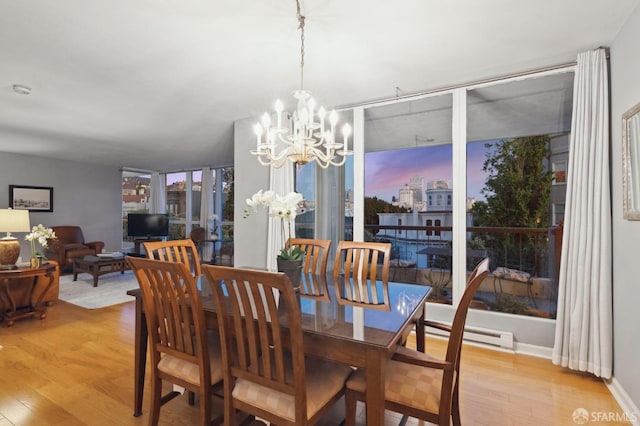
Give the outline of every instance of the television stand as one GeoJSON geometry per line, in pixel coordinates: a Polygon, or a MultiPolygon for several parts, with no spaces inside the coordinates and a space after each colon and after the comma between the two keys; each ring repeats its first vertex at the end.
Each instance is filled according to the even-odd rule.
{"type": "Polygon", "coordinates": [[[162,241],[162,238],[153,238],[149,237],[151,238],[138,238],[134,239],[134,250],[133,254],[136,256],[141,256],[141,244],[145,242],[162,241]]]}

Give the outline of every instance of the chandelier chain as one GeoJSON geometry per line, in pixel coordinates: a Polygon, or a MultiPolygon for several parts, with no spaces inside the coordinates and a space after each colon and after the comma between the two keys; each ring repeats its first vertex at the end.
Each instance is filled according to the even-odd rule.
{"type": "Polygon", "coordinates": [[[297,19],[299,23],[298,27],[301,31],[300,39],[301,41],[301,47],[300,51],[301,57],[300,68],[301,66],[300,77],[300,85],[301,91],[304,87],[304,77],[303,73],[304,65],[305,43],[304,45],[305,39],[304,29],[305,25],[305,16],[301,12],[300,1],[296,0],[297,11],[296,16],[297,14],[297,19]]]}

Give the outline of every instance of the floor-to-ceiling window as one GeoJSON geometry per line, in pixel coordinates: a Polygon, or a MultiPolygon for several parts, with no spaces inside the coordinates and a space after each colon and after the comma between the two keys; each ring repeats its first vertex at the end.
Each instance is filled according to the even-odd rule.
{"type": "Polygon", "coordinates": [[[557,301],[557,267],[562,234],[569,135],[571,124],[573,73],[561,73],[505,82],[472,89],[467,92],[467,204],[473,220],[467,230],[467,250],[484,250],[492,259],[493,277],[482,286],[476,296],[478,307],[507,313],[555,318],[557,301]]]}
{"type": "MultiPolygon", "coordinates": [[[[234,185],[234,167],[221,168],[209,169],[213,182],[212,193],[207,195],[212,199],[212,210],[208,218],[201,218],[202,198],[202,170],[183,171],[163,174],[166,184],[166,211],[170,216],[169,239],[179,239],[188,238],[193,228],[203,226],[208,230],[207,240],[212,241],[217,238],[215,246],[218,259],[221,251],[227,261],[233,257],[233,233],[234,225],[233,221],[234,213],[233,197],[234,185]]],[[[124,170],[122,181],[123,241],[123,249],[129,249],[133,247],[133,239],[126,234],[128,213],[148,213],[151,191],[151,176],[149,172],[129,170],[124,170]]]]}
{"type": "Polygon", "coordinates": [[[452,161],[452,97],[449,93],[367,108],[364,112],[364,240],[392,243],[391,279],[430,285],[434,288],[431,300],[451,304],[453,207],[452,198],[454,191],[452,161]]]}
{"type": "MultiPolygon", "coordinates": [[[[433,298],[455,305],[464,290],[467,274],[483,256],[492,257],[492,269],[499,267],[509,275],[500,279],[494,273],[483,285],[473,306],[487,310],[489,316],[496,311],[553,318],[555,314],[557,277],[562,233],[573,83],[573,67],[569,66],[427,94],[354,107],[354,166],[343,168],[346,183],[353,177],[353,199],[347,185],[343,198],[348,211],[354,212],[354,238],[391,242],[393,246],[392,278],[399,280],[420,282],[434,287],[433,298]],[[498,227],[486,219],[507,214],[498,227]],[[523,206],[526,216],[508,212],[517,205],[523,206]],[[497,210],[500,205],[505,206],[506,212],[497,210]]],[[[501,328],[505,317],[494,316],[494,321],[483,318],[482,327],[501,328]]],[[[323,204],[324,198],[318,194],[316,204],[323,204]]]]}
{"type": "Polygon", "coordinates": [[[127,219],[129,213],[148,213],[149,209],[151,176],[148,172],[128,170],[123,170],[122,175],[122,248],[127,249],[133,248],[133,237],[127,236],[127,219]]]}

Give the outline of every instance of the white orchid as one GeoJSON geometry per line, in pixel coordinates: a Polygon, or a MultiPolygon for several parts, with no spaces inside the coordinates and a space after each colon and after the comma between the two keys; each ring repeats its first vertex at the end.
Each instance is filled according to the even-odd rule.
{"type": "Polygon", "coordinates": [[[35,246],[36,241],[44,248],[48,247],[48,240],[57,238],[54,231],[50,228],[46,228],[41,224],[33,227],[30,233],[25,236],[25,240],[29,241],[31,245],[32,257],[44,257],[41,252],[36,251],[35,246]]]}
{"type": "MultiPolygon", "coordinates": [[[[281,219],[281,228],[283,241],[287,241],[284,223],[287,222],[289,232],[287,233],[292,236],[291,228],[291,224],[295,219],[297,215],[299,206],[303,200],[302,194],[295,192],[291,192],[283,196],[278,195],[273,191],[270,190],[266,191],[260,190],[249,199],[245,199],[248,207],[244,210],[244,217],[246,218],[256,211],[258,207],[263,206],[269,209],[269,216],[281,219]]],[[[280,253],[279,258],[294,260],[299,259],[304,253],[299,247],[294,248],[283,248],[280,253]]]]}

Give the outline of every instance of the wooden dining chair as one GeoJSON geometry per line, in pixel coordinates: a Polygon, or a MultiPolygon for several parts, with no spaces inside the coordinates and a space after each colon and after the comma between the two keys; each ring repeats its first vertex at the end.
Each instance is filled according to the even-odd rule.
{"type": "Polygon", "coordinates": [[[178,262],[184,264],[196,279],[202,274],[201,265],[198,250],[192,239],[184,239],[182,240],[154,241],[148,242],[144,242],[143,245],[147,258],[171,262],[178,262]]]}
{"type": "MultiPolygon", "coordinates": [[[[385,408],[400,413],[439,425],[450,425],[452,418],[454,425],[460,425],[460,415],[458,399],[458,387],[459,367],[464,329],[469,306],[476,291],[489,273],[489,257],[480,262],[472,274],[455,313],[452,325],[448,329],[450,333],[444,360],[423,353],[400,347],[388,363],[385,373],[385,408]]],[[[357,401],[365,401],[365,374],[361,371],[356,371],[348,381],[345,400],[346,404],[346,426],[354,426],[355,422],[357,401]]]]}
{"type": "MultiPolygon", "coordinates": [[[[158,425],[161,406],[181,393],[174,391],[162,396],[162,385],[164,381],[180,386],[199,396],[200,414],[200,425],[211,425],[212,398],[217,390],[222,388],[222,359],[219,335],[207,332],[202,304],[194,278],[186,266],[182,263],[127,257],[128,264],[134,272],[140,286],[149,336],[150,359],[152,376],[152,389],[149,425],[158,425]]],[[[221,422],[220,415],[213,423],[221,422]]]]}
{"type": "Polygon", "coordinates": [[[338,245],[335,257],[333,274],[335,283],[340,285],[335,286],[336,294],[339,302],[355,304],[362,304],[368,307],[378,307],[384,309],[390,309],[388,290],[389,265],[391,250],[391,243],[340,241],[338,245]]]}
{"type": "Polygon", "coordinates": [[[222,354],[224,366],[225,424],[236,425],[236,409],[278,425],[314,425],[322,416],[343,394],[345,382],[351,372],[351,367],[324,360],[305,357],[300,306],[295,292],[287,276],[282,273],[218,266],[204,265],[204,273],[212,287],[222,343],[222,354]]]}
{"type": "Polygon", "coordinates": [[[300,238],[289,238],[286,244],[287,248],[292,247],[300,247],[305,253],[305,259],[303,267],[303,272],[307,274],[326,274],[328,260],[331,243],[331,240],[310,239],[300,238]]]}

